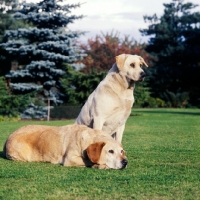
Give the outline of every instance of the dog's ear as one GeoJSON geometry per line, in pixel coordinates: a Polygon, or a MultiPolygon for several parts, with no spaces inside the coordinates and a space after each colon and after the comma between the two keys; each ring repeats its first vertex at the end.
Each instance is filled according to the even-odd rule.
{"type": "Polygon", "coordinates": [[[116,56],[116,63],[119,70],[123,70],[122,69],[124,65],[124,63],[128,55],[124,54],[120,54],[122,55],[116,56]]]}
{"type": "Polygon", "coordinates": [[[89,158],[93,163],[97,163],[100,157],[102,149],[105,144],[105,142],[99,142],[89,145],[87,149],[86,150],[87,154],[89,158]]]}
{"type": "Polygon", "coordinates": [[[141,64],[145,65],[147,68],[148,66],[144,60],[140,55],[139,57],[141,64]]]}

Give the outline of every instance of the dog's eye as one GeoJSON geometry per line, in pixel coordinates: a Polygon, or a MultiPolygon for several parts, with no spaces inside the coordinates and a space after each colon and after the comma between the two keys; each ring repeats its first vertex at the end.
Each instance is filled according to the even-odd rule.
{"type": "Polygon", "coordinates": [[[109,153],[113,154],[115,152],[113,150],[109,150],[109,153]]]}
{"type": "Polygon", "coordinates": [[[134,68],[135,67],[134,63],[131,63],[130,66],[134,68]]]}

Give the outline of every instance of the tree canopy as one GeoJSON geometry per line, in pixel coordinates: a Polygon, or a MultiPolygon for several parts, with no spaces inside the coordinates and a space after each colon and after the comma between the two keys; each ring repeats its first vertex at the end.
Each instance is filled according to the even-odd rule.
{"type": "MultiPolygon", "coordinates": [[[[0,0],[0,42],[3,42],[3,37],[5,33],[6,30],[17,30],[15,29],[26,27],[26,24],[20,21],[21,20],[16,21],[12,16],[12,12],[13,13],[16,11],[17,7],[17,0],[0,0]]],[[[5,50],[0,47],[0,76],[2,76],[9,72],[10,68],[7,66],[10,66],[10,59],[8,58],[9,56],[5,50]]]]}
{"type": "Polygon", "coordinates": [[[144,43],[139,43],[132,38],[128,36],[120,37],[120,36],[119,32],[117,32],[111,31],[113,32],[109,33],[98,35],[93,39],[88,39],[88,40],[87,44],[80,45],[83,50],[87,55],[81,62],[86,66],[80,70],[86,73],[90,73],[92,71],[97,71],[99,72],[104,71],[108,71],[112,66],[115,62],[115,57],[119,55],[124,53],[129,54],[136,54],[142,56],[148,64],[151,64],[153,58],[144,50],[144,48],[146,44],[144,43]]]}
{"type": "Polygon", "coordinates": [[[143,35],[151,37],[150,38],[146,47],[146,51],[157,58],[157,61],[152,69],[152,75],[150,78],[150,84],[154,96],[159,97],[165,100],[169,100],[169,98],[175,99],[179,96],[185,96],[185,100],[181,100],[183,104],[186,103],[189,95],[191,105],[200,105],[200,84],[199,80],[200,72],[200,59],[199,55],[200,49],[200,12],[192,10],[198,6],[191,3],[186,3],[182,0],[173,0],[169,3],[164,4],[164,13],[160,18],[155,14],[152,16],[144,16],[144,20],[149,23],[148,28],[140,30],[143,35]]]}
{"type": "Polygon", "coordinates": [[[55,0],[44,0],[38,3],[28,3],[24,2],[18,5],[19,9],[14,15],[15,19],[23,21],[30,24],[29,28],[24,28],[16,30],[7,30],[4,36],[4,41],[1,45],[9,55],[9,60],[17,62],[17,68],[11,70],[6,76],[13,93],[14,94],[24,94],[38,90],[43,99],[48,98],[56,104],[62,103],[62,95],[60,79],[64,73],[63,67],[63,63],[73,64],[75,61],[83,56],[80,51],[76,43],[77,38],[83,33],[76,31],[67,31],[66,27],[69,23],[73,23],[74,21],[83,17],[82,15],[78,16],[72,15],[70,14],[71,10],[80,6],[80,4],[73,4],[61,5],[62,0],[57,1],[55,0]]]}

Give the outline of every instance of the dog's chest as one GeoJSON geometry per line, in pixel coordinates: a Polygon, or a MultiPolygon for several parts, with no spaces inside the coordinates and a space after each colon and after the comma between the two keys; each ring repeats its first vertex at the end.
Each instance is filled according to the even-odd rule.
{"type": "Polygon", "coordinates": [[[118,110],[116,118],[120,119],[118,120],[120,121],[124,121],[124,120],[126,121],[129,116],[130,115],[132,106],[134,101],[133,99],[131,100],[127,99],[123,99],[123,100],[118,108],[115,109],[118,110]]]}
{"type": "Polygon", "coordinates": [[[111,114],[106,120],[104,124],[103,130],[111,134],[114,131],[119,127],[125,124],[128,117],[130,116],[131,110],[134,100],[124,99],[122,101],[122,98],[119,105],[113,108],[112,116],[111,114]]]}
{"type": "Polygon", "coordinates": [[[123,92],[121,97],[120,98],[119,102],[120,102],[119,104],[120,106],[125,112],[126,113],[130,111],[131,111],[132,106],[134,102],[134,100],[133,91],[131,90],[127,90],[123,92]]]}
{"type": "Polygon", "coordinates": [[[125,119],[126,120],[130,114],[132,106],[133,106],[134,100],[133,91],[129,90],[128,91],[124,91],[122,95],[118,99],[118,103],[116,104],[115,111],[116,109],[117,116],[115,116],[115,118],[119,118],[119,120],[121,120],[123,121],[124,117],[125,119]]]}

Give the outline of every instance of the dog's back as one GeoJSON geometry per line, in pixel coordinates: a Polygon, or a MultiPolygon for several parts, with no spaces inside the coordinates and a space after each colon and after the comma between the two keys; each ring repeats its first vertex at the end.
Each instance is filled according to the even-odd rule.
{"type": "Polygon", "coordinates": [[[51,157],[51,162],[60,163],[63,161],[58,161],[59,155],[62,151],[61,145],[58,145],[61,143],[62,139],[62,135],[59,130],[61,127],[44,126],[40,125],[29,125],[21,128],[17,130],[12,134],[10,136],[7,140],[4,146],[4,153],[7,158],[12,160],[29,161],[43,161],[50,162],[49,157],[51,157]],[[56,145],[56,149],[52,149],[55,147],[54,144],[56,145]]]}

